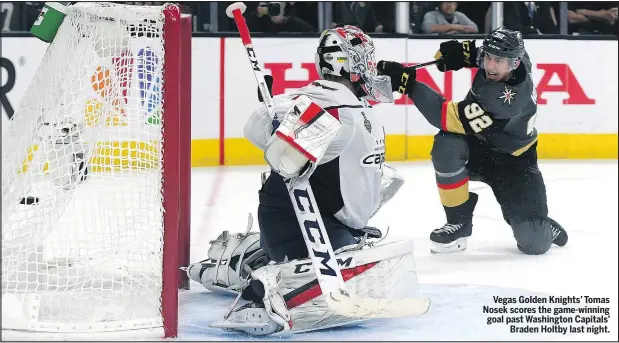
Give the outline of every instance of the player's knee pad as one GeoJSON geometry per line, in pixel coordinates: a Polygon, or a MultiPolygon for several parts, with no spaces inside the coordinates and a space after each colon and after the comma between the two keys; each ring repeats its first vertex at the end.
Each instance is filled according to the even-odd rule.
{"type": "MultiPolygon", "coordinates": [[[[253,315],[257,306],[242,306],[233,310],[227,319],[213,326],[247,332],[251,334],[268,334],[276,332],[277,335],[310,331],[340,326],[365,320],[364,318],[352,318],[339,315],[329,308],[325,300],[325,295],[320,292],[311,259],[302,259],[280,264],[271,264],[252,272],[252,279],[262,282],[265,292],[262,302],[264,305],[259,312],[264,316],[253,315]],[[268,316],[269,320],[265,322],[264,315],[268,316]],[[238,324],[243,320],[243,325],[238,324]]],[[[418,281],[412,241],[400,241],[377,246],[366,246],[360,250],[347,251],[336,255],[346,286],[352,293],[364,298],[387,299],[399,299],[414,298],[418,296],[418,281]]]]}
{"type": "MultiPolygon", "coordinates": [[[[543,218],[547,216],[548,212],[547,204],[545,199],[540,199],[541,197],[532,195],[527,198],[520,197],[512,199],[509,198],[505,199],[501,199],[501,207],[504,219],[510,226],[512,222],[527,222],[535,219],[529,219],[532,218],[543,218]]],[[[513,192],[521,192],[517,189],[514,189],[513,192]]],[[[530,187],[527,185],[523,187],[530,187]]]]}
{"type": "Polygon", "coordinates": [[[530,255],[538,255],[546,253],[552,245],[553,240],[551,228],[549,222],[541,218],[536,218],[534,219],[526,220],[510,219],[510,224],[512,228],[514,236],[517,242],[518,249],[525,254],[530,255]]]}
{"type": "Polygon", "coordinates": [[[454,172],[464,167],[468,157],[468,145],[465,136],[441,131],[434,136],[434,141],[431,153],[431,159],[435,170],[442,172],[454,172]]]}

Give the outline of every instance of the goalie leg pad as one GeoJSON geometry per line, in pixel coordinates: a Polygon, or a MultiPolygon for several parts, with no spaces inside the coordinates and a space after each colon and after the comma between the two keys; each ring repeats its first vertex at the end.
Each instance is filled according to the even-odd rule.
{"type": "Polygon", "coordinates": [[[228,231],[224,231],[216,240],[211,241],[211,245],[208,251],[208,259],[200,262],[191,264],[187,269],[187,273],[190,279],[200,283],[207,289],[214,292],[237,294],[247,285],[247,280],[251,270],[255,269],[260,260],[264,256],[264,252],[260,246],[260,234],[255,232],[230,234],[228,231]]]}
{"type": "MultiPolygon", "coordinates": [[[[327,304],[316,279],[311,260],[303,259],[280,264],[266,266],[252,273],[262,281],[266,281],[263,312],[269,316],[271,325],[277,324],[278,330],[273,332],[278,335],[318,330],[346,325],[367,320],[363,317],[347,317],[334,313],[327,304]],[[275,281],[278,287],[272,286],[275,281]]],[[[366,244],[363,249],[337,254],[337,259],[347,286],[352,292],[362,297],[380,299],[405,299],[418,297],[418,282],[412,241],[400,241],[374,247],[366,244]]],[[[266,327],[261,318],[250,323],[246,321],[243,327],[234,327],[236,320],[225,320],[213,326],[224,327],[254,334],[254,328],[266,327]],[[246,330],[249,325],[252,330],[246,330]]],[[[249,318],[243,312],[248,310],[242,307],[235,310],[235,318],[249,318]]],[[[258,306],[254,304],[253,311],[258,306]]]]}

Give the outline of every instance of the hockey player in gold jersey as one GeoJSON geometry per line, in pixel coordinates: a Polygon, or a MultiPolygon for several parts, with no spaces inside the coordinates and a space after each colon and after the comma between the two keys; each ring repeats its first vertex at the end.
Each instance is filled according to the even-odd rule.
{"type": "Polygon", "coordinates": [[[557,222],[548,217],[548,212],[545,185],[537,163],[537,132],[534,125],[537,114],[537,94],[531,78],[531,64],[520,33],[502,27],[493,31],[483,42],[481,47],[475,48],[475,41],[450,41],[442,43],[435,57],[438,61],[437,66],[443,72],[478,67],[471,89],[463,101],[448,101],[426,85],[415,80],[415,69],[395,62],[380,61],[378,65],[379,73],[391,76],[393,90],[409,96],[428,122],[440,130],[435,136],[431,155],[441,201],[447,217],[447,223],[430,234],[434,253],[464,250],[467,245],[466,238],[472,234],[473,211],[479,196],[469,191],[469,181],[482,181],[489,185],[501,207],[504,219],[511,227],[519,250],[526,254],[545,254],[553,243],[563,247],[567,242],[567,233],[557,222]]]}

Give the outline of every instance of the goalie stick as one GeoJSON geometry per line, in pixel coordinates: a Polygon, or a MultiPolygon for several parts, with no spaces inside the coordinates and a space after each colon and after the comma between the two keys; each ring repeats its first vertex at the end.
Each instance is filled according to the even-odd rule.
{"type": "MultiPolygon", "coordinates": [[[[301,178],[296,178],[288,183],[289,194],[322,292],[325,296],[325,301],[332,310],[340,315],[357,318],[390,318],[423,315],[429,309],[430,299],[422,297],[392,300],[384,299],[361,298],[348,291],[336,261],[335,255],[317,206],[309,180],[310,173],[301,178]]],[[[241,2],[236,2],[227,7],[226,12],[227,16],[234,19],[238,29],[267,111],[272,118],[275,114],[273,103],[257,59],[252,43],[250,34],[243,14],[247,7],[241,2]]]]}

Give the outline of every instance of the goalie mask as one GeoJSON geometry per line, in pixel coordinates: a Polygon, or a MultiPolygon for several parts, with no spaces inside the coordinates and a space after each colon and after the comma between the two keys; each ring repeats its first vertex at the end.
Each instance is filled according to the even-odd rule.
{"type": "Polygon", "coordinates": [[[390,77],[385,75],[377,75],[376,61],[374,52],[375,48],[372,39],[361,30],[354,26],[347,25],[342,27],[326,30],[320,35],[320,42],[315,55],[315,64],[319,75],[323,80],[326,75],[333,75],[348,79],[361,88],[366,99],[389,103],[394,101],[390,77]]]}

